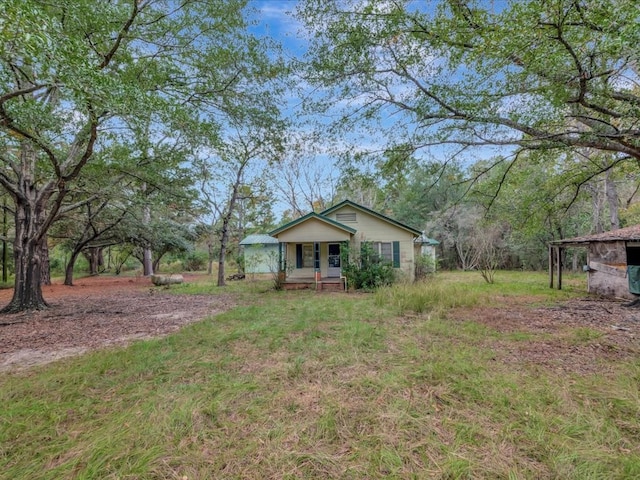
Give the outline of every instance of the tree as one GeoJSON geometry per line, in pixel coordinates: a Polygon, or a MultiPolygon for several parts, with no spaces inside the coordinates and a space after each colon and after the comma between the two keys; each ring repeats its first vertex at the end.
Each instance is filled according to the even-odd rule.
{"type": "Polygon", "coordinates": [[[282,156],[275,164],[270,176],[270,182],[274,191],[280,194],[287,205],[291,218],[298,218],[312,211],[321,211],[329,207],[335,196],[337,179],[333,168],[327,164],[326,159],[319,158],[317,149],[321,142],[321,134],[317,132],[289,133],[287,140],[287,147],[282,156]]]}
{"type": "Polygon", "coordinates": [[[143,274],[145,274],[145,262],[150,260],[152,272],[160,272],[160,263],[163,257],[170,253],[184,253],[193,249],[193,243],[195,239],[195,235],[191,225],[177,218],[171,218],[170,214],[157,215],[150,223],[144,225],[130,226],[124,231],[127,241],[131,246],[132,255],[143,265],[143,274]],[[150,258],[145,257],[150,254],[150,258]]]}
{"type": "Polygon", "coordinates": [[[608,153],[603,162],[590,163],[587,175],[596,176],[622,164],[640,160],[640,130],[636,129],[640,111],[640,75],[637,67],[640,26],[636,0],[533,0],[513,1],[498,9],[493,3],[470,0],[442,0],[437,2],[373,1],[325,2],[321,0],[307,0],[298,8],[298,15],[313,37],[307,60],[306,79],[328,92],[327,98],[315,99],[318,107],[333,112],[345,105],[341,120],[349,133],[359,121],[376,122],[378,144],[385,132],[387,144],[399,143],[410,146],[417,152],[428,150],[450,158],[463,156],[473,146],[484,157],[495,155],[495,148],[503,149],[505,161],[522,149],[561,152],[589,149],[608,153]]]}
{"type": "Polygon", "coordinates": [[[251,51],[257,42],[247,32],[243,16],[244,0],[207,1],[187,0],[177,3],[167,1],[139,0],[48,2],[40,0],[7,0],[0,3],[0,163],[0,184],[13,198],[16,236],[14,242],[15,276],[14,296],[4,312],[45,308],[40,284],[48,231],[58,215],[71,188],[89,162],[95,161],[94,153],[126,136],[124,120],[133,118],[172,119],[175,127],[203,123],[202,108],[206,105],[208,131],[215,133],[217,122],[212,112],[242,105],[243,65],[252,61],[251,51]]]}
{"type": "Polygon", "coordinates": [[[64,285],[73,286],[73,273],[76,260],[81,253],[86,253],[90,261],[91,274],[97,274],[97,262],[100,257],[102,248],[116,244],[113,237],[105,238],[107,234],[115,228],[125,217],[128,211],[109,206],[109,200],[88,201],[83,207],[73,210],[72,214],[62,221],[58,221],[54,227],[66,236],[70,255],[69,259],[65,268],[65,274],[64,285]]]}
{"type": "Polygon", "coordinates": [[[263,109],[261,113],[257,112],[250,118],[245,118],[243,123],[231,123],[224,139],[213,148],[217,156],[198,160],[201,182],[201,190],[205,206],[210,213],[211,221],[209,248],[210,261],[209,272],[210,274],[214,242],[212,238],[216,238],[219,245],[218,254],[218,286],[225,286],[225,263],[234,215],[240,210],[244,200],[251,200],[252,192],[248,185],[258,185],[265,176],[269,160],[274,161],[279,156],[282,126],[272,114],[276,111],[266,115],[263,109]],[[248,121],[257,122],[252,125],[248,121]]]}

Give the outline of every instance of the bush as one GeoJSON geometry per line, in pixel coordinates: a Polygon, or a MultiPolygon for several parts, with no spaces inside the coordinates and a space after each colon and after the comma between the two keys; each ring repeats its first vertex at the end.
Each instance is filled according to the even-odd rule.
{"type": "Polygon", "coordinates": [[[208,258],[207,254],[203,252],[197,252],[193,251],[186,254],[182,260],[183,271],[198,271],[206,269],[208,258]]]}
{"type": "Polygon", "coordinates": [[[380,287],[392,284],[396,279],[394,269],[390,263],[383,261],[374,251],[371,245],[367,242],[362,242],[359,253],[343,244],[341,251],[342,261],[342,271],[347,279],[348,285],[355,289],[374,290],[380,287]]]}
{"type": "Polygon", "coordinates": [[[436,271],[436,264],[435,260],[432,256],[428,255],[420,255],[416,257],[415,272],[415,277],[416,281],[425,279],[436,271]]]}

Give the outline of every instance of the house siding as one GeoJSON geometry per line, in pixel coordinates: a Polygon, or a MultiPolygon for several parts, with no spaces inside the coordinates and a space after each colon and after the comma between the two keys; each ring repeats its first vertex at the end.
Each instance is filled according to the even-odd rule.
{"type": "Polygon", "coordinates": [[[400,250],[400,265],[399,269],[402,273],[401,276],[410,281],[413,281],[415,277],[414,234],[404,229],[361,210],[360,210],[347,205],[327,215],[327,217],[333,220],[338,221],[336,217],[338,213],[356,213],[356,222],[342,222],[343,224],[358,230],[354,237],[354,246],[357,250],[362,242],[391,242],[398,241],[400,250]]]}
{"type": "Polygon", "coordinates": [[[272,273],[277,272],[278,258],[279,253],[277,244],[257,244],[244,246],[244,269],[245,273],[272,273]]]}
{"type": "Polygon", "coordinates": [[[317,219],[310,219],[303,224],[294,226],[278,235],[278,241],[283,242],[307,243],[320,242],[339,242],[349,240],[352,235],[348,232],[317,219]]]}

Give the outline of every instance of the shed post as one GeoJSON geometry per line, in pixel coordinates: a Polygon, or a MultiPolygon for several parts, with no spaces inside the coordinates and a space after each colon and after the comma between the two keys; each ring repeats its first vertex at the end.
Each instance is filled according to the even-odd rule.
{"type": "Polygon", "coordinates": [[[560,245],[555,247],[556,253],[556,258],[557,278],[558,276],[557,283],[557,289],[560,290],[562,289],[562,270],[561,253],[561,249],[560,245]]]}
{"type": "Polygon", "coordinates": [[[554,286],[554,263],[553,246],[549,244],[548,251],[548,255],[549,283],[549,288],[553,288],[554,286]]]}

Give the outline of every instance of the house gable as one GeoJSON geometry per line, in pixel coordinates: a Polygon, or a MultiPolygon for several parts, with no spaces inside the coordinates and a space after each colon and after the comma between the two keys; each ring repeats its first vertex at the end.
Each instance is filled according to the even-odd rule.
{"type": "Polygon", "coordinates": [[[334,206],[327,209],[319,214],[339,222],[344,223],[356,229],[360,233],[366,234],[369,231],[378,232],[382,230],[391,228],[391,230],[399,229],[410,234],[414,238],[422,235],[422,232],[407,225],[397,221],[380,213],[363,206],[349,200],[346,200],[334,206]]]}
{"type": "Polygon", "coordinates": [[[358,245],[367,242],[371,244],[375,252],[392,261],[393,266],[400,269],[407,278],[413,279],[415,266],[415,239],[420,236],[422,232],[379,213],[350,201],[346,200],[322,212],[321,215],[345,223],[358,231],[354,237],[354,247],[359,248],[358,245]]]}
{"type": "Polygon", "coordinates": [[[341,241],[350,240],[351,236],[356,233],[355,229],[337,222],[330,218],[315,213],[311,213],[277,228],[269,234],[275,237],[281,242],[314,242],[341,241]]]}

